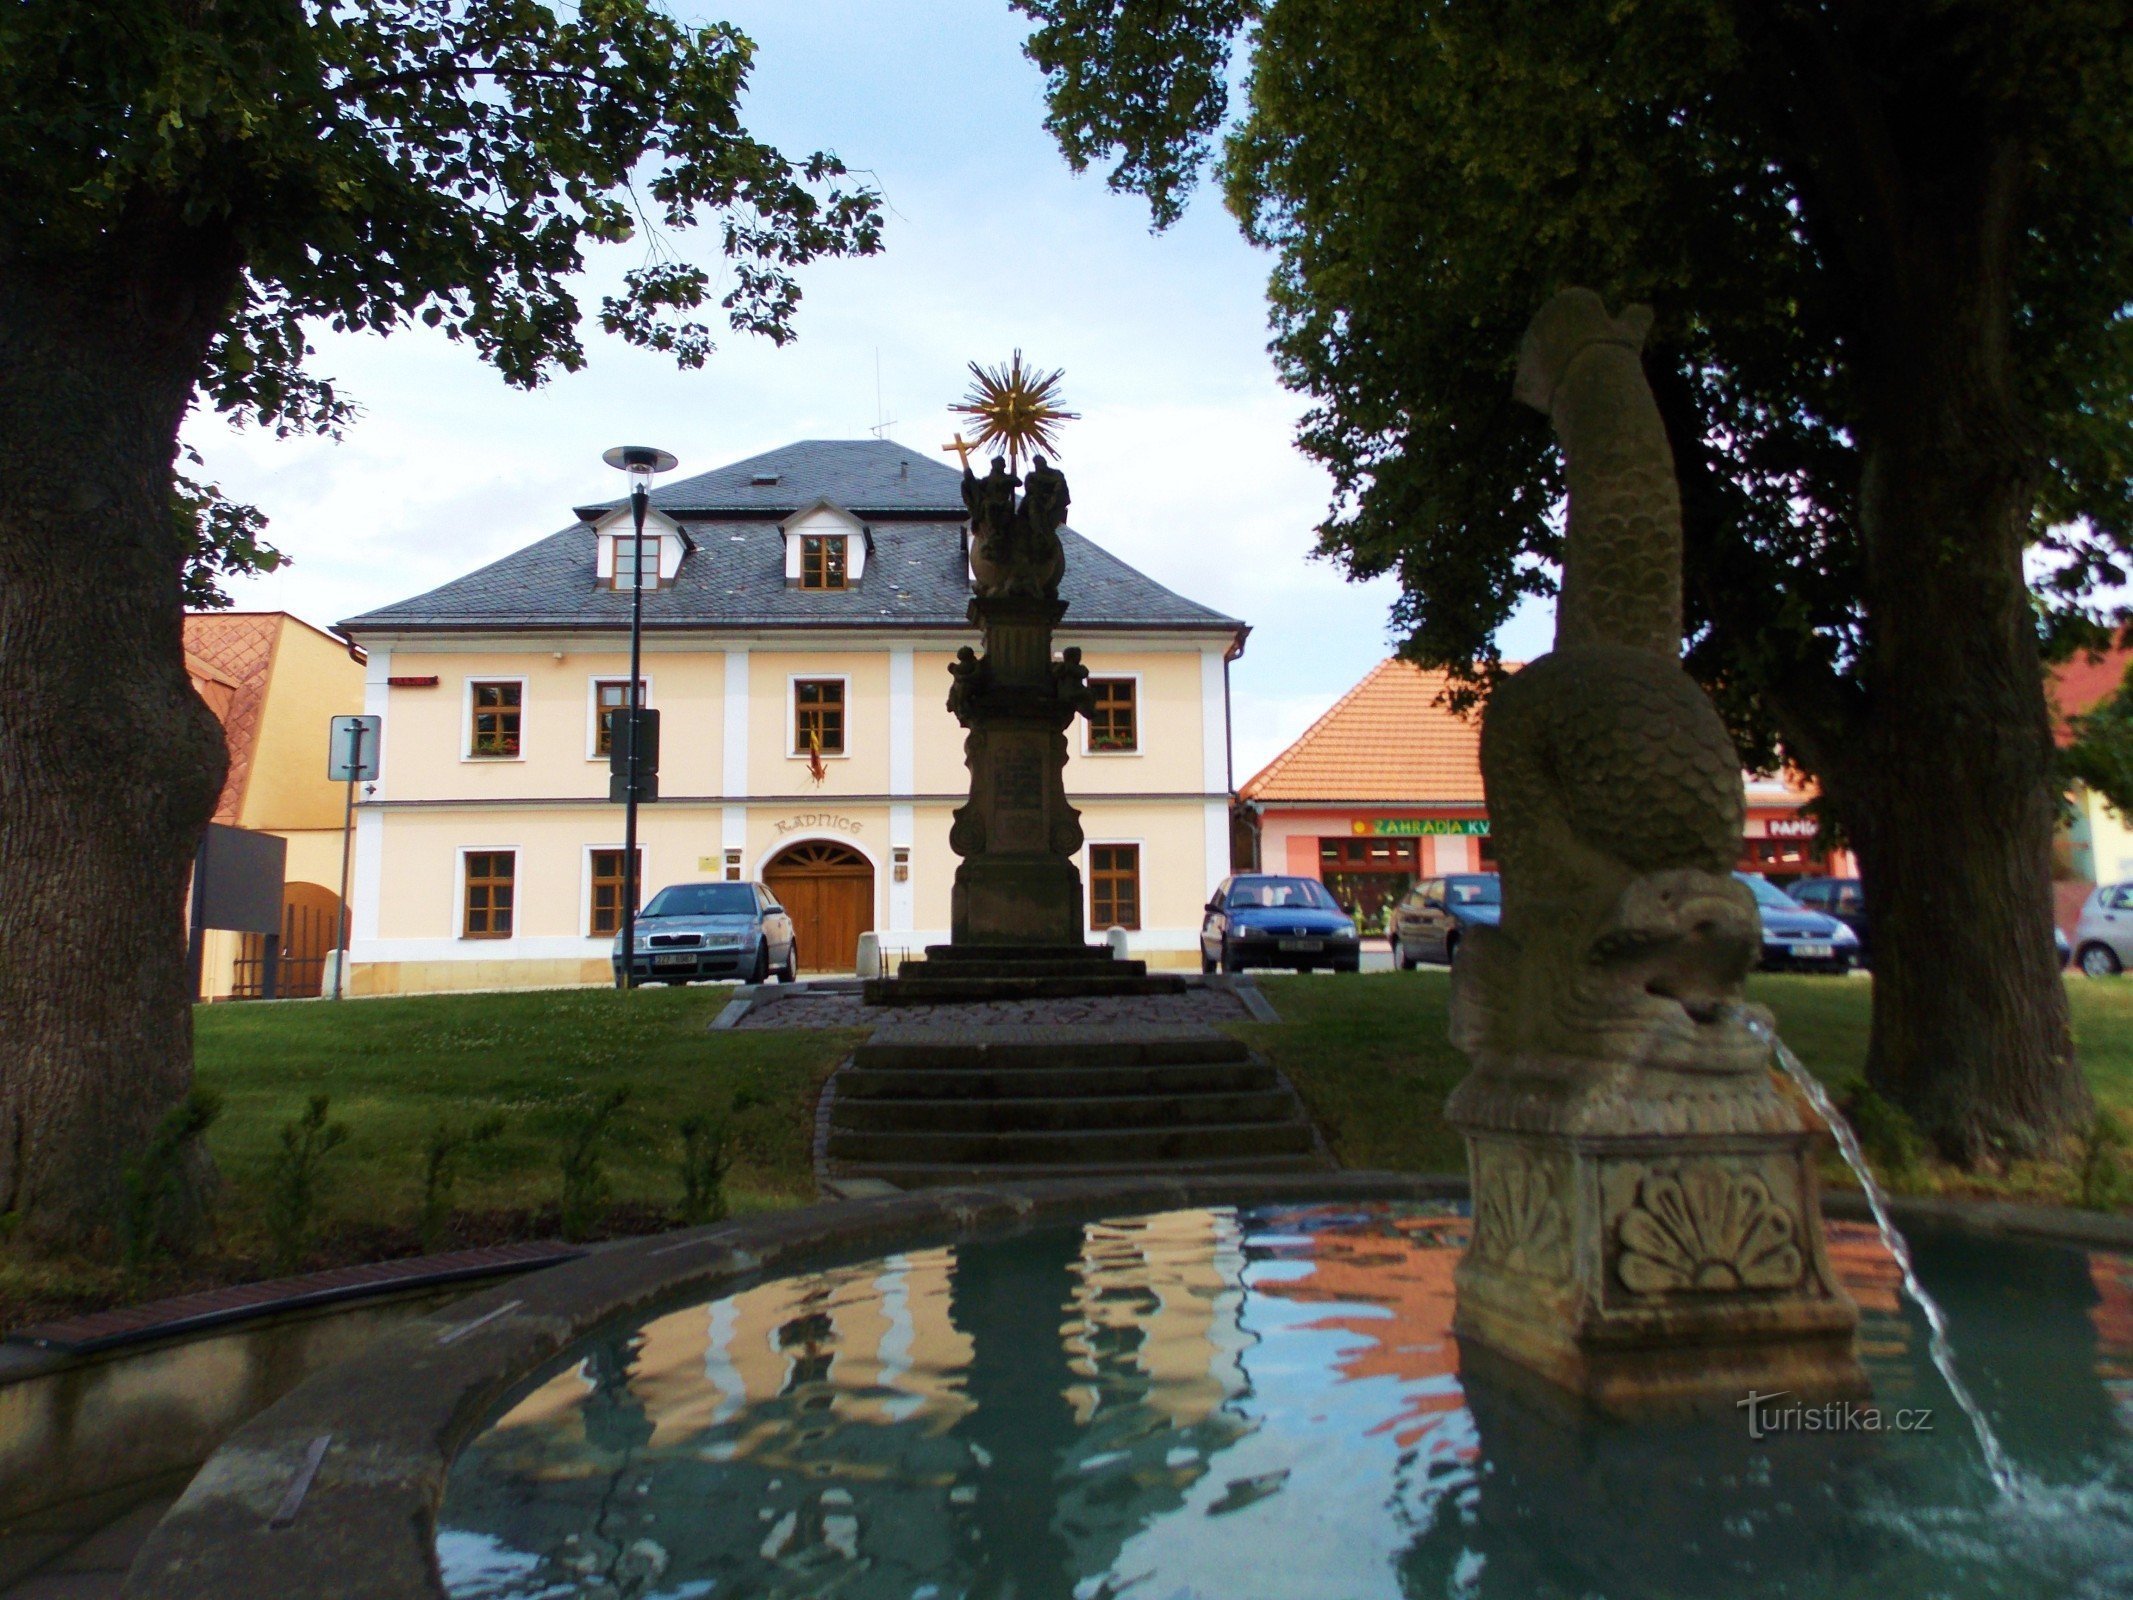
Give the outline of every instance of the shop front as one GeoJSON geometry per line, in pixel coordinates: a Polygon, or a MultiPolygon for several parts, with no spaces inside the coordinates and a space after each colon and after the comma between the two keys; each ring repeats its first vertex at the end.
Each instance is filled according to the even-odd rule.
{"type": "Polygon", "coordinates": [[[1456,871],[1491,871],[1494,867],[1486,817],[1371,816],[1350,818],[1348,834],[1318,836],[1316,874],[1366,933],[1385,933],[1390,909],[1422,877],[1456,871]]]}

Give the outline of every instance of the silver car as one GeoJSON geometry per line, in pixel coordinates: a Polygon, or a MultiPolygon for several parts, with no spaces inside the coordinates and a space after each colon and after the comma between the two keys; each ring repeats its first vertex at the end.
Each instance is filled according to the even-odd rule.
{"type": "MultiPolygon", "coordinates": [[[[765,885],[759,882],[715,881],[669,885],[654,896],[636,917],[630,984],[663,983],[678,984],[707,979],[736,979],[762,985],[774,973],[787,983],[795,981],[797,965],[796,938],[792,920],[765,885]]],[[[622,973],[621,932],[617,932],[610,963],[619,981],[622,973]]]]}
{"type": "Polygon", "coordinates": [[[2075,961],[2084,974],[2095,979],[2119,974],[2133,959],[2133,883],[2098,885],[2083,903],[2073,940],[2075,961]]]}

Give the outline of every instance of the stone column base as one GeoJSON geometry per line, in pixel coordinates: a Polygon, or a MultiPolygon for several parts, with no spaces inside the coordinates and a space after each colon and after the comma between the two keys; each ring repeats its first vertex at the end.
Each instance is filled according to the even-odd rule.
{"type": "Polygon", "coordinates": [[[1473,1240],[1457,1274],[1456,1334],[1610,1414],[1631,1417],[1725,1410],[1753,1390],[1790,1392],[1812,1400],[1862,1397],[1868,1388],[1853,1345],[1858,1311],[1834,1277],[1825,1252],[1814,1158],[1819,1133],[1764,1074],[1638,1074],[1635,1086],[1555,1075],[1476,1073],[1453,1096],[1447,1113],[1465,1136],[1473,1188],[1473,1240]],[[1695,1111],[1683,1127],[1682,1111],[1684,1081],[1692,1088],[1695,1111]]]}
{"type": "Polygon", "coordinates": [[[954,945],[1079,946],[1085,941],[1081,877],[1073,859],[1046,854],[998,854],[976,855],[958,864],[951,894],[951,938],[954,945]]]}

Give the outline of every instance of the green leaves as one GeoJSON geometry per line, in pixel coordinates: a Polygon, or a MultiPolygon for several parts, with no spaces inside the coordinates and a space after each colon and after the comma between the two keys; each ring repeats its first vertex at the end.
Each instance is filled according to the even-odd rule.
{"type": "Polygon", "coordinates": [[[707,328],[692,316],[713,293],[704,268],[678,264],[668,235],[713,221],[738,283],[720,303],[732,328],[787,339],[800,296],[795,271],[824,255],[871,253],[881,247],[879,197],[827,152],[791,159],[744,131],[738,109],[755,47],[728,23],[690,29],[644,0],[598,0],[567,10],[525,0],[229,0],[188,8],[136,0],[90,6],[35,0],[0,12],[0,272],[84,269],[113,276],[115,293],[146,270],[168,292],[197,291],[199,263],[234,262],[230,317],[201,374],[204,397],[219,409],[282,430],[335,431],[351,414],[328,382],[305,372],[304,319],[381,332],[418,321],[470,342],[515,384],[581,365],[580,308],[569,286],[591,245],[646,236],[647,262],[601,310],[601,324],[622,337],[697,365],[711,350],[707,328]]]}
{"type": "Polygon", "coordinates": [[[1458,670],[1490,658],[1490,637],[1523,598],[1550,592],[1561,489],[1545,420],[1510,399],[1511,364],[1526,318],[1553,290],[1574,282],[1656,309],[1647,358],[1684,479],[1691,668],[1714,690],[1751,756],[1774,754],[1777,724],[1840,744],[1851,727],[1870,630],[1859,490],[1868,418],[1859,364],[1934,258],[1981,245],[1931,233],[1940,194],[1991,132],[2030,162],[2006,359],[2016,363],[2037,465],[2041,628],[2054,649],[2091,635],[2117,603],[2094,590],[2121,581],[2133,546],[2133,350],[2133,114],[2103,83],[2133,80],[2133,23],[2116,0],[1833,6],[1693,0],[1013,0],[1037,25],[1026,51],[1046,71],[1050,127],[1072,167],[1109,163],[1112,186],[1144,195],[1163,227],[1211,158],[1246,236],[1270,250],[1273,351],[1284,382],[1311,399],[1298,442],[1335,480],[1319,547],[1358,576],[1397,575],[1403,654],[1458,670]],[[1879,139],[1894,169],[1868,171],[1879,139]]]}

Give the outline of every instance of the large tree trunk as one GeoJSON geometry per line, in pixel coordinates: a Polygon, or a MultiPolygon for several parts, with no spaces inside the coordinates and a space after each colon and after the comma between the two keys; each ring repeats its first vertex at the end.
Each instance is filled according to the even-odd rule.
{"type": "Polygon", "coordinates": [[[2060,799],[2036,632],[2022,563],[2036,487],[2033,447],[2020,426],[2010,372],[2016,203],[2025,156],[2010,140],[1980,140],[1966,158],[1907,174],[1903,202],[1884,212],[1869,332],[1858,348],[1863,470],[1858,518],[1866,561],[1865,703],[1855,747],[1836,760],[1836,801],[1855,842],[1873,922],[1875,995],[1868,1081],[1909,1112],[1945,1154],[1964,1163],[2049,1151],[2088,1118],[2091,1101],[2073,1055],[2067,999],[2054,952],[2049,844],[2060,799]]]}
{"type": "Polygon", "coordinates": [[[1926,6],[1741,6],[1734,10],[1759,64],[1754,82],[1792,146],[1782,155],[1830,291],[1822,309],[1842,331],[1862,470],[1856,522],[1864,561],[1862,696],[1843,698],[1815,743],[1817,773],[1859,858],[1872,924],[1875,983],[1868,1081],[1910,1113],[1944,1154],[1964,1163],[2050,1150],[2087,1118],[2091,1102],[2073,1055],[2066,995],[2053,955],[2049,847],[2059,797],[2037,640],[2022,565],[2040,462],[2021,421],[2011,357],[2024,192],[2033,161],[1986,14],[1926,6]]]}
{"type": "Polygon", "coordinates": [[[55,263],[0,262],[0,1212],[13,1213],[20,1238],[76,1247],[109,1237],[123,1192],[124,1166],[191,1084],[191,1033],[183,919],[190,863],[227,767],[222,733],[186,676],[171,482],[176,440],[211,335],[239,282],[233,252],[176,230],[135,228],[84,258],[55,263]]]}

